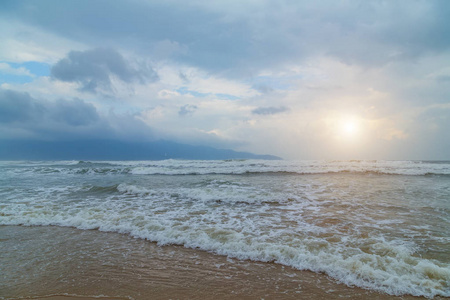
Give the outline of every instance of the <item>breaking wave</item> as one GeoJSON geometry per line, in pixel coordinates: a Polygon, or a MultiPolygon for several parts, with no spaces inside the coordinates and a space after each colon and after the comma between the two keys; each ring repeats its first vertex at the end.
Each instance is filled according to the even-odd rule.
{"type": "Polygon", "coordinates": [[[430,176],[434,175],[445,176],[450,175],[450,162],[416,161],[366,161],[362,160],[340,161],[286,161],[242,160],[207,161],[165,160],[163,161],[109,162],[86,161],[70,162],[25,162],[22,168],[18,165],[6,171],[13,172],[46,174],[51,173],[80,174],[123,174],[146,175],[204,175],[215,174],[228,175],[261,174],[265,173],[285,175],[306,175],[343,173],[375,175],[397,175],[420,176],[430,176]]]}

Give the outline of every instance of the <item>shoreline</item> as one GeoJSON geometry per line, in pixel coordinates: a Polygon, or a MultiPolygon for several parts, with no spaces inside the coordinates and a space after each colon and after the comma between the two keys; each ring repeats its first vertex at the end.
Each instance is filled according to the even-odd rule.
{"type": "Polygon", "coordinates": [[[6,294],[0,295],[0,299],[36,299],[59,300],[120,299],[266,299],[280,298],[285,299],[342,299],[425,299],[409,295],[394,296],[338,283],[324,274],[319,274],[309,271],[303,271],[277,264],[233,259],[196,249],[191,249],[176,245],[160,246],[153,242],[133,238],[124,234],[51,226],[6,226],[2,225],[0,231],[2,238],[0,260],[4,266],[3,277],[0,288],[6,294]],[[12,248],[20,249],[20,251],[6,251],[12,248]]]}

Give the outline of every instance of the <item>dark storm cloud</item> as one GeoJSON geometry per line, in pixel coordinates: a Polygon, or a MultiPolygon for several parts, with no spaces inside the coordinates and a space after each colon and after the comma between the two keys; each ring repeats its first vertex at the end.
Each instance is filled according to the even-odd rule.
{"type": "Polygon", "coordinates": [[[143,83],[146,81],[153,81],[158,78],[156,72],[149,67],[143,68],[134,68],[126,61],[122,55],[113,49],[101,48],[84,51],[73,51],[54,65],[51,70],[52,77],[59,80],[69,82],[76,82],[80,84],[83,91],[96,92],[99,88],[109,90],[111,87],[111,76],[115,76],[124,82],[129,83],[135,81],[143,83]]]}
{"type": "Polygon", "coordinates": [[[53,106],[51,112],[51,117],[54,121],[65,123],[71,126],[85,126],[96,122],[100,119],[94,106],[83,101],[79,99],[72,100],[58,100],[53,106]]]}
{"type": "Polygon", "coordinates": [[[45,102],[36,100],[28,94],[9,90],[4,90],[0,89],[0,122],[9,126],[15,127],[39,128],[57,124],[70,127],[85,126],[98,122],[100,118],[94,106],[79,99],[69,100],[59,100],[55,102],[45,102]]]}
{"type": "Polygon", "coordinates": [[[281,106],[279,107],[261,107],[257,108],[252,111],[253,114],[262,115],[272,115],[288,111],[289,109],[289,108],[281,106]]]}
{"type": "Polygon", "coordinates": [[[7,124],[13,123],[28,122],[39,118],[45,112],[45,108],[34,100],[28,93],[20,93],[8,90],[4,90],[0,89],[0,123],[7,124]]]}
{"type": "Polygon", "coordinates": [[[71,140],[81,138],[105,138],[114,136],[116,132],[110,125],[107,119],[101,118],[94,106],[79,99],[67,100],[62,99],[55,102],[43,101],[33,98],[27,93],[5,90],[0,89],[0,139],[40,139],[53,140],[57,139],[64,140],[71,140]]]}
{"type": "Polygon", "coordinates": [[[0,139],[14,139],[18,138],[56,140],[99,139],[113,139],[127,141],[138,141],[153,140],[154,132],[142,121],[129,114],[116,115],[112,111],[107,115],[100,115],[93,105],[80,99],[49,101],[33,98],[27,93],[0,89],[0,139]]]}

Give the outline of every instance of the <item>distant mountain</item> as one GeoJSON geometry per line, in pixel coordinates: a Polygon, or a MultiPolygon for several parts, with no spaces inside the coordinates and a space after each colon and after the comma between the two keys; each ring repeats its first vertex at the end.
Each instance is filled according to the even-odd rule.
{"type": "Polygon", "coordinates": [[[175,159],[213,160],[232,159],[257,159],[276,160],[282,158],[271,155],[259,155],[246,152],[238,152],[227,149],[219,149],[203,146],[194,146],[167,141],[143,142],[124,142],[109,140],[56,141],[30,141],[0,140],[0,160],[152,160],[175,159]]]}

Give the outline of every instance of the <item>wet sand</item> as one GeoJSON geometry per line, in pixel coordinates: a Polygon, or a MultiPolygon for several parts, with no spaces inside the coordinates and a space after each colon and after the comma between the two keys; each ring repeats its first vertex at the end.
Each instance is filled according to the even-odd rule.
{"type": "Polygon", "coordinates": [[[59,300],[117,299],[321,299],[422,299],[418,297],[407,296],[397,297],[340,284],[324,275],[306,271],[302,271],[272,263],[254,262],[228,258],[203,251],[176,246],[160,246],[151,242],[116,233],[107,233],[94,230],[79,230],[71,228],[42,227],[0,226],[0,299],[36,299],[59,300]]]}

